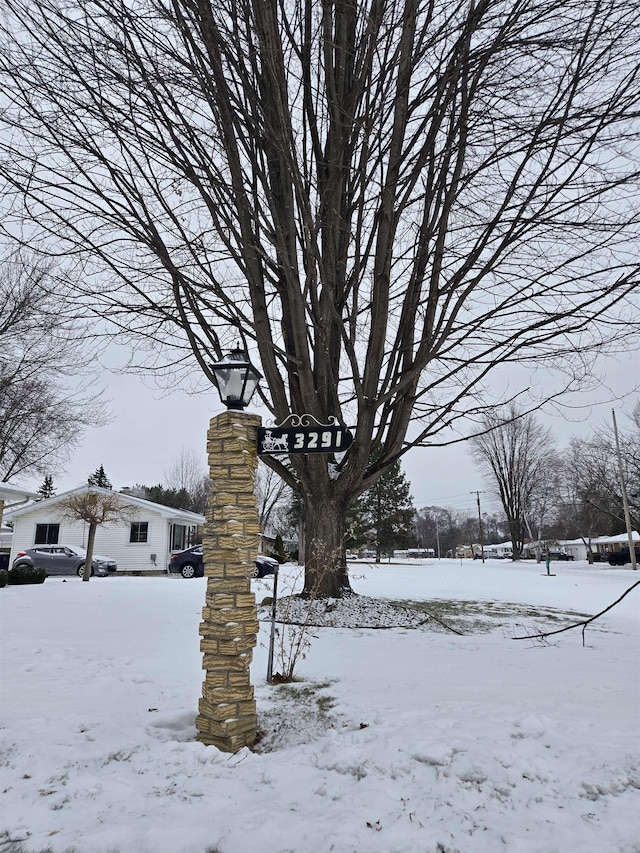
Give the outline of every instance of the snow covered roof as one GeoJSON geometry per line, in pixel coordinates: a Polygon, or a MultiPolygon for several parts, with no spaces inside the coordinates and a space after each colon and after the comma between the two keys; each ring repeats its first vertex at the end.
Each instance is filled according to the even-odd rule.
{"type": "MultiPolygon", "coordinates": [[[[592,540],[592,544],[628,544],[628,537],[627,533],[610,536],[601,536],[592,540]]],[[[640,541],[640,536],[637,531],[632,531],[633,542],[640,541]]]]}
{"type": "Polygon", "coordinates": [[[39,511],[53,507],[69,496],[89,491],[104,494],[116,494],[123,503],[137,507],[141,509],[156,513],[170,520],[180,521],[188,524],[201,525],[205,524],[205,517],[197,513],[181,509],[177,509],[119,492],[94,486],[84,485],[50,498],[30,503],[12,510],[5,510],[4,517],[6,521],[12,520],[35,510],[39,511]]]}
{"type": "Polygon", "coordinates": [[[9,501],[18,501],[30,499],[35,499],[36,495],[37,494],[9,484],[3,481],[0,481],[0,500],[9,501]]]}

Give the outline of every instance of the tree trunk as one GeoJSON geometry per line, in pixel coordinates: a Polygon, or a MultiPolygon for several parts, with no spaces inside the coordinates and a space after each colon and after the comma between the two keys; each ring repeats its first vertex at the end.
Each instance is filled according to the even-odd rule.
{"type": "Polygon", "coordinates": [[[305,579],[304,594],[309,596],[328,597],[340,597],[346,592],[351,592],[346,563],[345,540],[345,523],[346,511],[341,502],[329,494],[322,499],[311,500],[306,504],[304,525],[305,531],[305,579]]]}
{"type": "Polygon", "coordinates": [[[521,525],[518,519],[508,517],[508,524],[512,546],[512,558],[514,561],[520,559],[522,553],[523,543],[523,533],[521,525]]]}
{"type": "Polygon", "coordinates": [[[87,540],[86,556],[83,576],[82,581],[89,581],[91,576],[91,565],[93,557],[95,534],[96,534],[97,524],[91,522],[89,525],[87,540]]]}

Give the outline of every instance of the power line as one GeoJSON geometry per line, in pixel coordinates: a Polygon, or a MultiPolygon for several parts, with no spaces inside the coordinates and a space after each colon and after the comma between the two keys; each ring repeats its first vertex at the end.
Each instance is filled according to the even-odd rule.
{"type": "Polygon", "coordinates": [[[443,496],[426,501],[422,501],[418,503],[414,503],[414,506],[418,507],[434,505],[442,501],[449,500],[455,498],[468,498],[468,493],[460,493],[455,495],[443,496]]]}

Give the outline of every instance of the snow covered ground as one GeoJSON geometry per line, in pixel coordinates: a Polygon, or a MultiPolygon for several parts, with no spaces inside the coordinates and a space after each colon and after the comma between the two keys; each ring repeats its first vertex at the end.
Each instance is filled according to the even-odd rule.
{"type": "MultiPolygon", "coordinates": [[[[353,586],[361,595],[407,602],[418,614],[433,613],[420,627],[364,628],[367,611],[335,621],[359,627],[317,627],[295,685],[265,685],[268,622],[264,622],[252,669],[263,736],[257,751],[228,755],[196,742],[194,722],[202,678],[198,630],[206,581],[169,578],[48,579],[44,585],[0,589],[2,692],[0,742],[0,853],[329,853],[640,853],[640,586],[586,631],[586,647],[577,629],[542,642],[511,639],[540,625],[562,626],[568,610],[592,615],[617,598],[639,578],[628,569],[554,563],[555,578],[533,563],[433,560],[411,565],[352,566],[353,586]],[[450,633],[442,621],[464,634],[450,633]]],[[[270,592],[271,580],[254,581],[258,600],[270,592]]]]}

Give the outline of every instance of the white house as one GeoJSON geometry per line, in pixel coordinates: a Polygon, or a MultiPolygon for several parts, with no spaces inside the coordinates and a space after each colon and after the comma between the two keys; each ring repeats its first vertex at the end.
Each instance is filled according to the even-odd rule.
{"type": "Polygon", "coordinates": [[[513,555],[513,546],[511,541],[507,541],[507,542],[484,545],[484,555],[489,558],[510,559],[513,555]]]}
{"type": "Polygon", "coordinates": [[[558,547],[575,560],[587,560],[588,556],[587,546],[582,538],[571,540],[558,540],[558,547]]]}
{"type": "Polygon", "coordinates": [[[59,505],[69,496],[92,490],[109,494],[117,494],[121,502],[130,509],[131,514],[125,523],[100,526],[96,532],[94,551],[117,560],[118,572],[157,572],[166,570],[171,554],[192,545],[197,528],[205,523],[205,517],[199,514],[169,507],[128,495],[94,487],[83,486],[62,494],[5,512],[5,522],[13,523],[13,538],[11,550],[11,562],[18,552],[37,544],[66,544],[86,547],[88,528],[87,523],[68,521],[62,518],[59,505]]]}
{"type": "MultiPolygon", "coordinates": [[[[588,560],[588,549],[584,538],[570,540],[547,540],[541,543],[542,554],[548,547],[560,549],[576,560],[588,560]]],[[[623,547],[628,547],[628,539],[627,534],[618,534],[593,538],[589,543],[594,556],[604,558],[609,552],[619,550],[623,547]]],[[[634,543],[639,541],[638,533],[633,532],[634,543]]],[[[532,543],[524,547],[533,550],[536,543],[532,543]]]]}
{"type": "Polygon", "coordinates": [[[12,539],[12,531],[4,523],[3,519],[5,512],[9,512],[5,508],[6,503],[10,501],[9,507],[21,505],[32,499],[37,498],[37,494],[9,484],[0,480],[0,569],[8,568],[10,564],[10,547],[12,539]]]}

